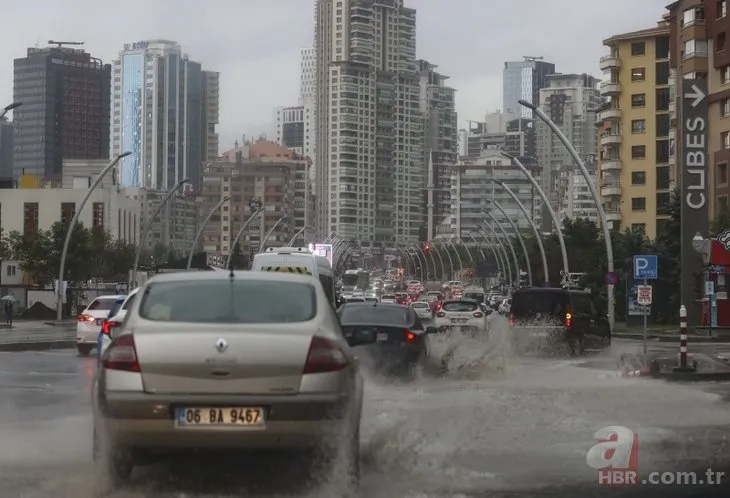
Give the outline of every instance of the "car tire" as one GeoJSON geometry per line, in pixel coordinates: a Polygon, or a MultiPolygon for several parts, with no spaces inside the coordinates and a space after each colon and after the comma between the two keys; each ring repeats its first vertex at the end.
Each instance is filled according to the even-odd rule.
{"type": "Polygon", "coordinates": [[[118,488],[128,483],[131,479],[135,464],[130,450],[118,448],[114,448],[106,452],[104,466],[105,464],[106,476],[110,485],[114,488],[118,488]]]}
{"type": "Polygon", "coordinates": [[[360,446],[360,439],[359,420],[357,426],[353,432],[350,443],[348,446],[347,465],[347,479],[349,484],[353,487],[358,487],[360,482],[361,469],[360,446]]]}
{"type": "Polygon", "coordinates": [[[93,346],[85,344],[78,344],[77,347],[78,354],[81,356],[89,356],[90,353],[93,348],[93,346]]]}

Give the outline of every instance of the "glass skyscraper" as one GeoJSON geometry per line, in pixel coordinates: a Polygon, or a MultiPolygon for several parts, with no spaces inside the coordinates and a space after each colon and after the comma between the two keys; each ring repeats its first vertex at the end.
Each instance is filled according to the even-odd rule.
{"type": "Polygon", "coordinates": [[[540,89],[547,87],[547,76],[555,73],[555,65],[534,57],[525,57],[523,61],[505,62],[503,73],[503,112],[512,114],[526,118],[533,118],[531,109],[522,107],[517,101],[524,100],[538,104],[540,89]]]}

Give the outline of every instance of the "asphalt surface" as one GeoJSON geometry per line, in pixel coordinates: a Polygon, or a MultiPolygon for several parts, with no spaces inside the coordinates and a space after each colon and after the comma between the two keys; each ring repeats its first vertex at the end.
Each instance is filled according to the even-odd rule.
{"type": "MultiPolygon", "coordinates": [[[[504,338],[504,320],[494,316],[490,341],[453,336],[434,341],[431,348],[433,358],[447,358],[448,372],[438,375],[430,367],[414,382],[394,382],[369,375],[362,431],[363,478],[358,497],[442,498],[560,496],[727,496],[727,486],[672,485],[598,486],[596,471],[586,465],[586,452],[594,445],[594,432],[608,425],[624,425],[639,435],[639,478],[651,472],[696,471],[701,479],[707,468],[730,473],[728,441],[730,434],[730,387],[716,383],[684,385],[643,378],[622,378],[616,373],[617,359],[624,352],[641,350],[636,341],[616,341],[609,350],[574,359],[559,354],[513,352],[504,338]]],[[[0,353],[0,497],[24,498],[67,497],[82,498],[95,496],[91,443],[90,391],[97,359],[77,357],[72,349],[59,351],[0,353]]],[[[129,488],[106,495],[112,498],[275,496],[343,497],[342,486],[323,478],[306,492],[290,458],[277,458],[266,455],[226,456],[220,460],[180,459],[140,470],[129,488]]]]}

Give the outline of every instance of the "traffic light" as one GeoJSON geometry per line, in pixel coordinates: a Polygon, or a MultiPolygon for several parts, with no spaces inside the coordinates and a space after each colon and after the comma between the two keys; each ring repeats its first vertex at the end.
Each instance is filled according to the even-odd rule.
{"type": "Polygon", "coordinates": [[[429,244],[427,242],[424,246],[424,251],[426,254],[430,253],[430,249],[431,249],[429,244]]]}

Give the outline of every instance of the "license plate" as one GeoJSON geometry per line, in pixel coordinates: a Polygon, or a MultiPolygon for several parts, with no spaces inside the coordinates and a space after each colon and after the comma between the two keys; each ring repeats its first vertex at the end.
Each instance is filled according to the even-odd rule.
{"type": "Polygon", "coordinates": [[[97,326],[98,325],[101,325],[103,321],[103,319],[99,318],[97,318],[95,322],[97,326]]]}
{"type": "Polygon", "coordinates": [[[388,339],[388,334],[386,333],[378,333],[376,337],[377,342],[386,342],[388,339]]]}
{"type": "Polygon", "coordinates": [[[216,407],[194,408],[185,408],[181,407],[177,408],[176,425],[180,427],[203,426],[263,426],[265,423],[264,409],[260,407],[216,407]]]}
{"type": "Polygon", "coordinates": [[[451,321],[453,323],[466,323],[468,320],[469,319],[459,318],[452,318],[451,321]]]}

